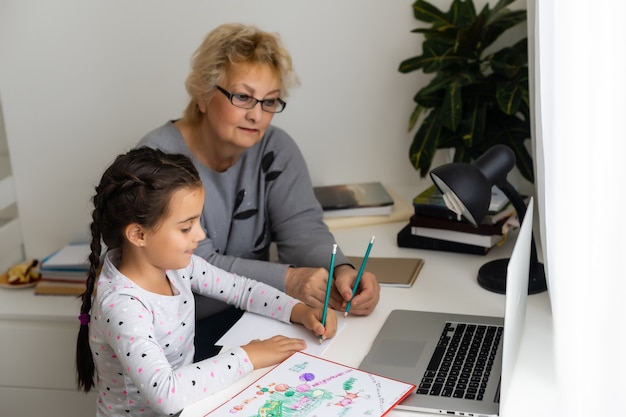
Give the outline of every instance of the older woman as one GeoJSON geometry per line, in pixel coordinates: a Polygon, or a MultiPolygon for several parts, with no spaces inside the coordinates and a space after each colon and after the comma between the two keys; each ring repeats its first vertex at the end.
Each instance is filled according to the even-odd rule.
{"type": "MultiPolygon", "coordinates": [[[[193,56],[191,70],[186,82],[190,100],[182,118],[168,122],[143,137],[138,145],[145,145],[190,156],[200,173],[206,193],[202,222],[207,237],[195,252],[217,267],[265,282],[312,306],[321,305],[325,297],[329,261],[334,239],[322,219],[322,211],[312,191],[312,186],[304,158],[293,140],[286,132],[271,124],[274,115],[285,110],[288,90],[297,83],[290,55],[282,45],[278,36],[242,24],[223,24],[209,33],[193,56]],[[276,242],[279,262],[269,262],[271,242],[276,242]]],[[[210,319],[227,306],[205,298],[196,300],[198,324],[196,343],[199,358],[206,356],[204,352],[226,328],[216,329],[218,321],[210,319]]],[[[351,297],[356,271],[339,249],[335,265],[331,307],[342,311],[351,297]]],[[[351,302],[351,314],[368,315],[375,307],[379,298],[379,287],[373,274],[364,272],[357,294],[351,302]]]]}

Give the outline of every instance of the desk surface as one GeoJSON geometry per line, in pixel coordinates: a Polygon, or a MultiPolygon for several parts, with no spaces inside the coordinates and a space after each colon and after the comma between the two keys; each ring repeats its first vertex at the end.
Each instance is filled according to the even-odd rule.
{"type": "MultiPolygon", "coordinates": [[[[513,245],[513,238],[501,247],[494,248],[487,256],[469,255],[402,248],[396,246],[396,234],[405,223],[401,222],[338,229],[333,232],[337,242],[347,255],[362,256],[372,235],[377,237],[370,256],[391,257],[419,257],[425,259],[425,264],[412,289],[383,287],[379,304],[374,312],[368,317],[350,316],[347,324],[325,353],[326,358],[351,366],[357,366],[368,351],[376,334],[391,310],[398,308],[498,316],[504,316],[504,296],[488,292],[478,286],[475,277],[479,267],[488,260],[508,257],[513,245]]],[[[555,384],[552,335],[552,317],[549,297],[547,293],[528,296],[526,326],[511,386],[510,401],[507,407],[506,417],[527,416],[556,416],[555,384]]],[[[32,289],[8,290],[0,289],[0,320],[19,320],[75,322],[80,303],[79,298],[68,296],[34,296],[32,289]]],[[[186,408],[180,417],[200,417],[220,403],[226,400],[262,375],[265,370],[257,370],[228,388],[186,408]]],[[[392,410],[390,417],[409,417],[423,414],[397,410],[392,410]]],[[[410,196],[414,191],[409,189],[404,193],[410,196]]]]}
{"type": "MultiPolygon", "coordinates": [[[[420,257],[425,259],[425,264],[414,285],[410,289],[382,287],[380,302],[375,311],[368,317],[349,316],[347,325],[332,343],[324,355],[328,359],[351,366],[357,366],[368,351],[379,329],[391,311],[397,308],[497,316],[504,316],[504,296],[486,291],[478,286],[475,277],[480,266],[489,260],[508,257],[512,249],[514,239],[509,239],[503,246],[492,249],[487,256],[457,254],[396,247],[396,234],[406,223],[400,222],[335,230],[334,234],[337,242],[346,254],[362,256],[372,235],[377,238],[370,255],[382,257],[420,257]]],[[[506,416],[555,416],[555,380],[553,368],[552,329],[552,317],[549,297],[547,293],[528,296],[527,316],[524,335],[511,385],[510,400],[506,407],[506,416]]],[[[264,371],[259,369],[227,389],[186,408],[180,417],[200,417],[258,378],[264,371]]],[[[407,411],[394,410],[387,415],[391,417],[426,415],[407,411]]]]}

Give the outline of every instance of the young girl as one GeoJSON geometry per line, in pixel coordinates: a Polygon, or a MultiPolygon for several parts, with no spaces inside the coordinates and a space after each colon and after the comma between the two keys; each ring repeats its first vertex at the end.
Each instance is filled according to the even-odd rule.
{"type": "Polygon", "coordinates": [[[194,292],[224,301],[239,308],[287,322],[299,323],[323,338],[333,337],[336,330],[336,315],[329,313],[325,328],[321,323],[322,310],[312,308],[265,284],[218,269],[192,253],[205,234],[199,223],[204,201],[204,190],[194,165],[186,156],[166,153],[142,146],[119,156],[104,173],[93,197],[91,263],[79,318],[81,324],[77,342],[78,386],[87,392],[95,387],[98,391],[97,416],[143,415],[173,415],[197,400],[228,385],[252,370],[275,364],[307,346],[303,340],[278,336],[262,341],[257,340],[194,364],[194,292]],[[108,249],[96,283],[96,276],[100,266],[101,240],[108,249]]]}

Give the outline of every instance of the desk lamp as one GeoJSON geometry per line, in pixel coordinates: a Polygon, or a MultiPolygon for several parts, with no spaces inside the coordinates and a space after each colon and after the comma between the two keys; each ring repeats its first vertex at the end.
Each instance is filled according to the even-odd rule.
{"type": "MultiPolygon", "coordinates": [[[[471,164],[465,163],[450,163],[437,167],[430,172],[430,176],[437,187],[442,193],[446,206],[460,217],[461,215],[475,226],[481,222],[488,210],[491,198],[491,190],[494,185],[502,191],[512,204],[518,215],[521,224],[526,211],[526,205],[519,194],[506,178],[507,174],[515,165],[515,156],[512,150],[504,145],[495,145],[489,149],[471,164]]],[[[488,290],[502,294],[506,293],[506,270],[509,259],[496,259],[483,265],[479,270],[477,279],[480,286],[488,290]]],[[[536,247],[533,239],[531,245],[531,252],[529,284],[528,293],[533,294],[542,292],[547,289],[543,264],[538,262],[536,247]]]]}

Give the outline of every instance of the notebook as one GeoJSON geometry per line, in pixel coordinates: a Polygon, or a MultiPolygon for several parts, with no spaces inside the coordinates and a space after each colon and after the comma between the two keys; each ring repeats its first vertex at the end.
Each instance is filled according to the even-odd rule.
{"type": "MultiPolygon", "coordinates": [[[[375,275],[379,285],[383,286],[402,287],[406,288],[411,287],[417,278],[420,271],[424,264],[424,260],[420,258],[405,258],[391,257],[387,258],[379,257],[369,257],[366,266],[365,270],[370,272],[375,275]]],[[[359,268],[363,260],[363,257],[353,256],[348,256],[348,258],[355,268],[359,268]]]]}
{"type": "Polygon", "coordinates": [[[504,318],[404,310],[392,311],[376,337],[370,350],[358,368],[366,371],[415,384],[418,388],[396,407],[400,409],[440,414],[494,416],[499,415],[500,405],[505,402],[524,324],[528,286],[533,216],[533,202],[531,198],[508,265],[504,318]],[[474,345],[458,335],[462,331],[469,331],[484,341],[492,341],[497,350],[491,351],[489,347],[474,345]],[[461,356],[470,357],[472,368],[461,363],[460,359],[447,353],[449,348],[458,344],[461,348],[461,356]]]}

